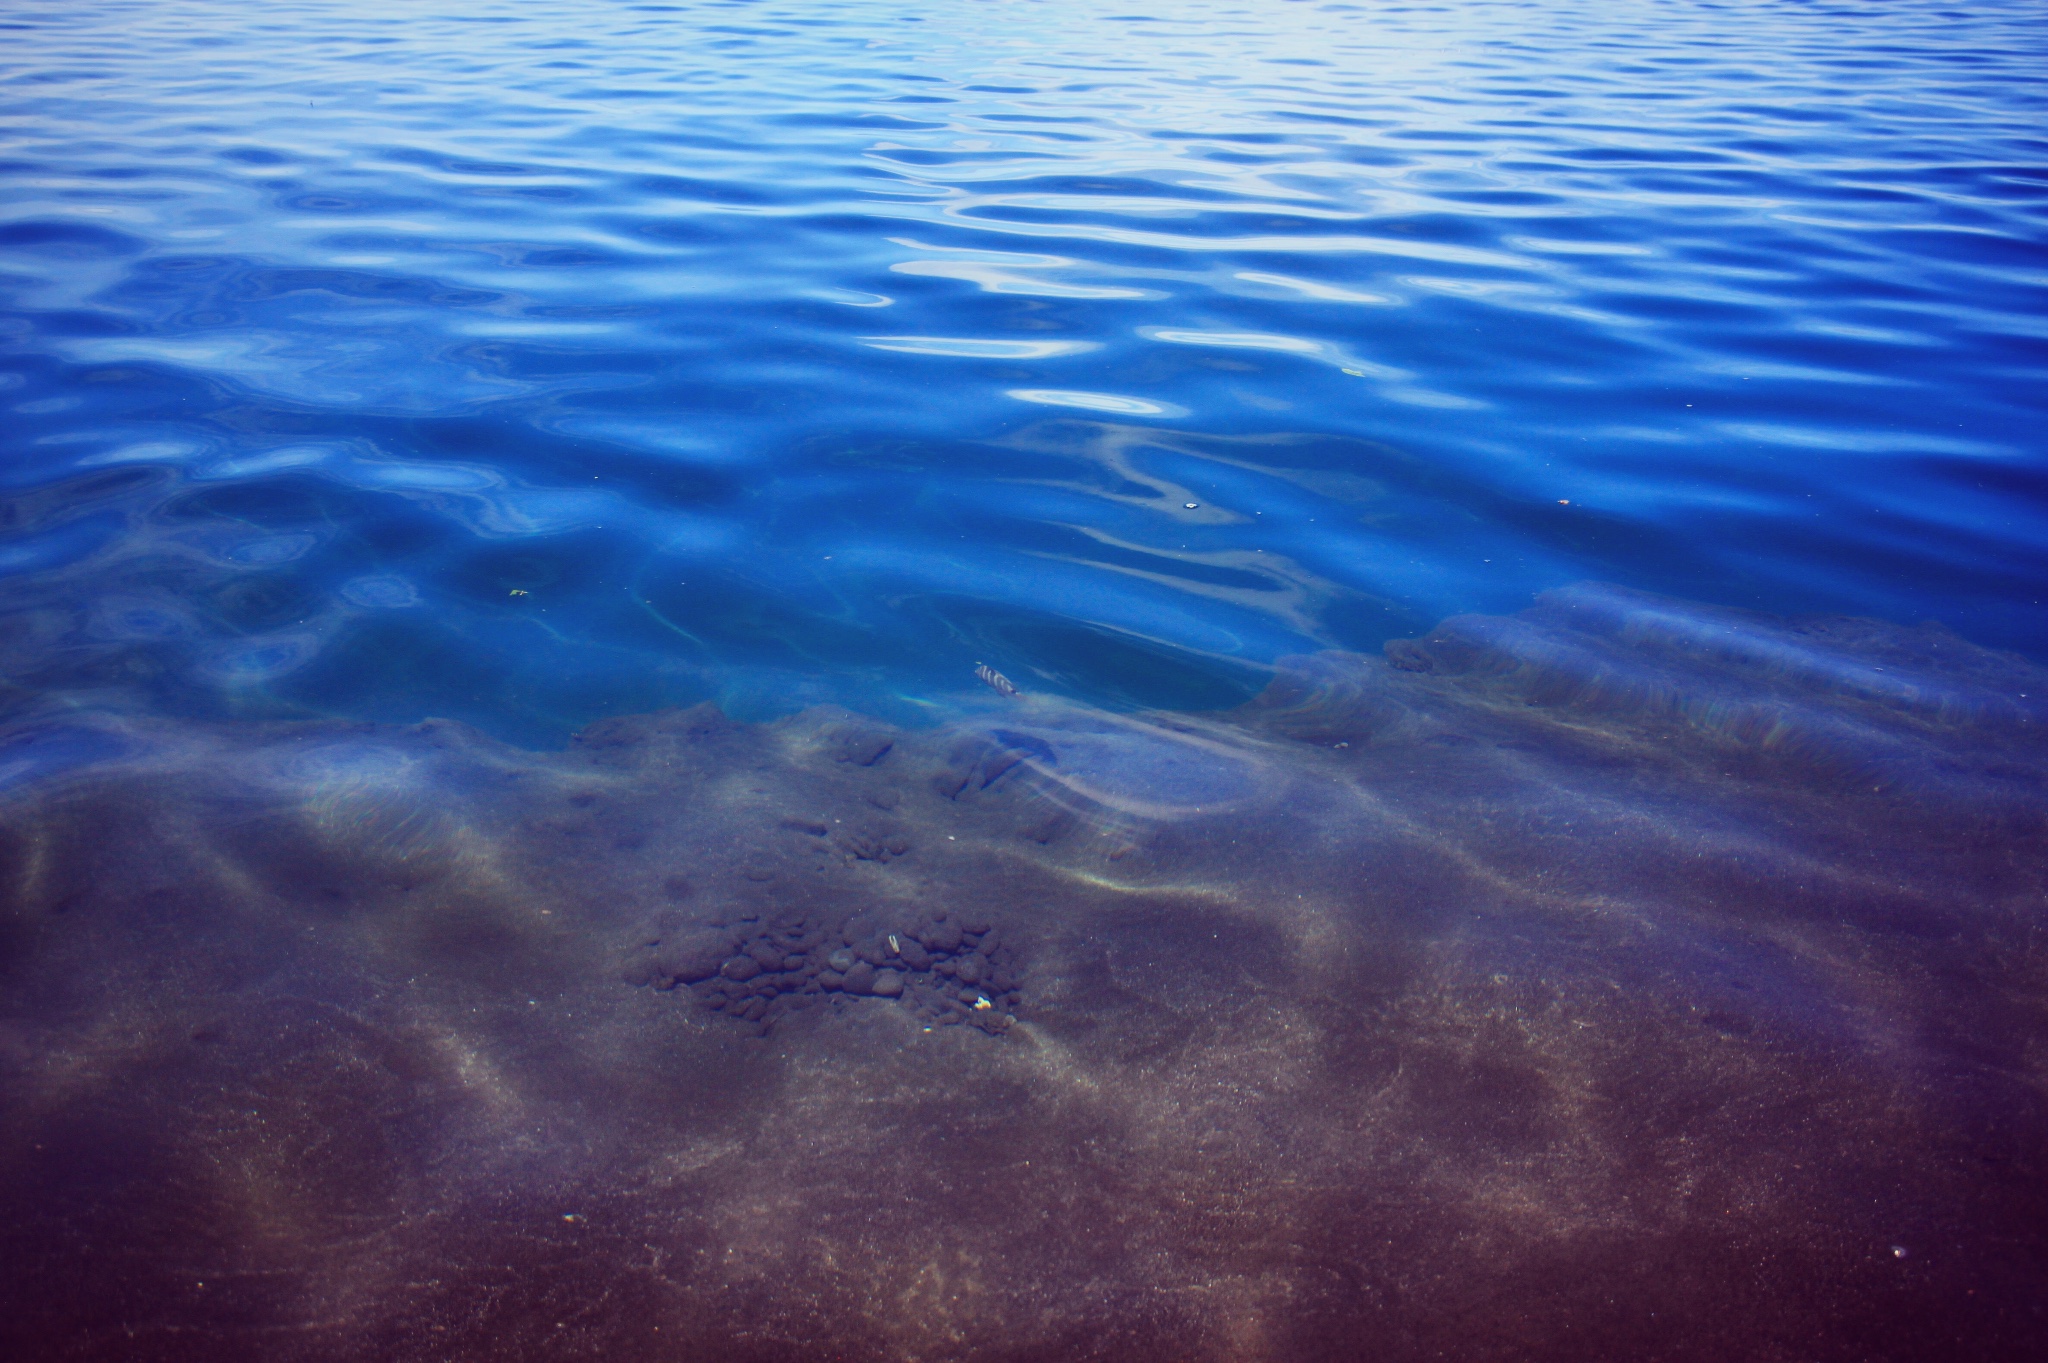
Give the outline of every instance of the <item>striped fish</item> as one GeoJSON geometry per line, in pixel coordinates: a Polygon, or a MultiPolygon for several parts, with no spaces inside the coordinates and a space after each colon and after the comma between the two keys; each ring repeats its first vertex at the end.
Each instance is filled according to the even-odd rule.
{"type": "Polygon", "coordinates": [[[1019,694],[1018,689],[1008,678],[982,662],[977,662],[975,666],[975,675],[978,679],[1001,695],[1007,697],[1014,697],[1019,694]]]}

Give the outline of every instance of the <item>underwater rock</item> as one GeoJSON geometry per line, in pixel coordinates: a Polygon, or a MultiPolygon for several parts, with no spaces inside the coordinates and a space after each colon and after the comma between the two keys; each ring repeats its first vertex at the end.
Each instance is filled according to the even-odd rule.
{"type": "Polygon", "coordinates": [[[679,978],[690,984],[715,976],[721,988],[700,996],[708,1010],[760,1026],[753,1031],[767,1036],[781,1015],[774,1003],[764,1011],[748,1009],[745,999],[796,1000],[825,990],[902,1002],[914,1012],[996,998],[1012,1013],[1021,1005],[1023,977],[1001,933],[976,917],[977,931],[963,931],[960,921],[943,912],[935,921],[920,914],[863,912],[844,920],[837,936],[844,944],[824,951],[824,934],[806,918],[784,918],[767,925],[758,914],[729,916],[726,926],[691,929],[681,911],[671,908],[637,936],[643,945],[629,954],[620,978],[629,985],[668,987],[679,978]],[[659,968],[656,963],[678,958],[689,952],[689,964],[681,970],[659,968]],[[927,949],[919,933],[935,944],[927,949]]]}
{"type": "Polygon", "coordinates": [[[628,960],[624,975],[628,982],[641,985],[657,984],[666,989],[678,983],[694,983],[716,974],[731,950],[732,943],[726,934],[709,930],[681,931],[671,928],[652,938],[628,960]]]}
{"type": "Polygon", "coordinates": [[[912,847],[909,838],[901,832],[887,829],[837,828],[832,835],[833,842],[849,857],[856,860],[883,862],[905,855],[912,847]]]}
{"type": "Polygon", "coordinates": [[[913,936],[931,952],[941,956],[951,954],[961,947],[962,934],[958,924],[948,918],[940,917],[914,930],[913,936]]]}
{"type": "Polygon", "coordinates": [[[895,733],[886,729],[855,724],[847,726],[836,735],[837,743],[836,760],[864,767],[872,767],[888,755],[895,741],[895,733]]]}

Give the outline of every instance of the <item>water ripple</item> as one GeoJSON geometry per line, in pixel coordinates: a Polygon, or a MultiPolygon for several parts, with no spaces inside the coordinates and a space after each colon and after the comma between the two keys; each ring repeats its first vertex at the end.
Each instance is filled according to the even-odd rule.
{"type": "Polygon", "coordinates": [[[169,708],[465,715],[511,735],[552,736],[602,711],[719,695],[740,708],[826,696],[905,714],[985,659],[1008,675],[1110,704],[1220,704],[1290,650],[1371,646],[1457,611],[1515,611],[1537,590],[1588,576],[1730,604],[1941,619],[1985,641],[2037,649],[2043,626],[2042,317],[2048,313],[2038,16],[2018,0],[1959,9],[1919,0],[1868,11],[1763,0],[1586,7],[1482,0],[1429,8],[1191,2],[1162,17],[1023,3],[600,6],[556,0],[397,7],[297,0],[250,14],[221,0],[88,0],[12,16],[0,68],[0,404],[6,407],[0,665],[17,687],[134,686],[169,708]]]}

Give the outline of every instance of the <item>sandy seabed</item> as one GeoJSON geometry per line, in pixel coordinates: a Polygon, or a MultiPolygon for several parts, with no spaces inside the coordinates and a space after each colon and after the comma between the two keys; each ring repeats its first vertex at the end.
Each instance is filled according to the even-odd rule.
{"type": "Polygon", "coordinates": [[[834,709],[748,726],[707,707],[597,723],[561,753],[522,752],[457,725],[201,725],[73,706],[14,722],[0,749],[0,1346],[11,1359],[1682,1360],[2015,1359],[2048,1356],[2048,739],[2048,673],[1932,628],[1753,616],[1586,585],[1511,618],[1461,617],[1385,653],[1288,659],[1259,700],[1229,713],[1114,715],[1032,695],[967,703],[945,727],[907,733],[834,709]]]}

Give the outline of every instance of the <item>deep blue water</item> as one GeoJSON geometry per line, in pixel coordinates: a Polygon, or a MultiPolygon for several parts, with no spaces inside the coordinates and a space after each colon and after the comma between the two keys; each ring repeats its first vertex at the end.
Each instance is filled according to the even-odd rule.
{"type": "Polygon", "coordinates": [[[171,713],[462,717],[520,741],[550,742],[594,716],[714,697],[743,714],[833,699],[903,720],[965,688],[984,659],[1028,687],[1114,706],[1226,706],[1259,689],[1277,656],[1416,634],[1447,613],[1519,610],[1536,591],[1589,577],[1712,603],[1942,621],[1982,644],[2039,652],[2048,561],[2048,220],[2048,33],[2032,3],[1203,4],[869,3],[80,3],[7,7],[0,190],[2,671],[18,695],[118,692],[171,713]]]}

